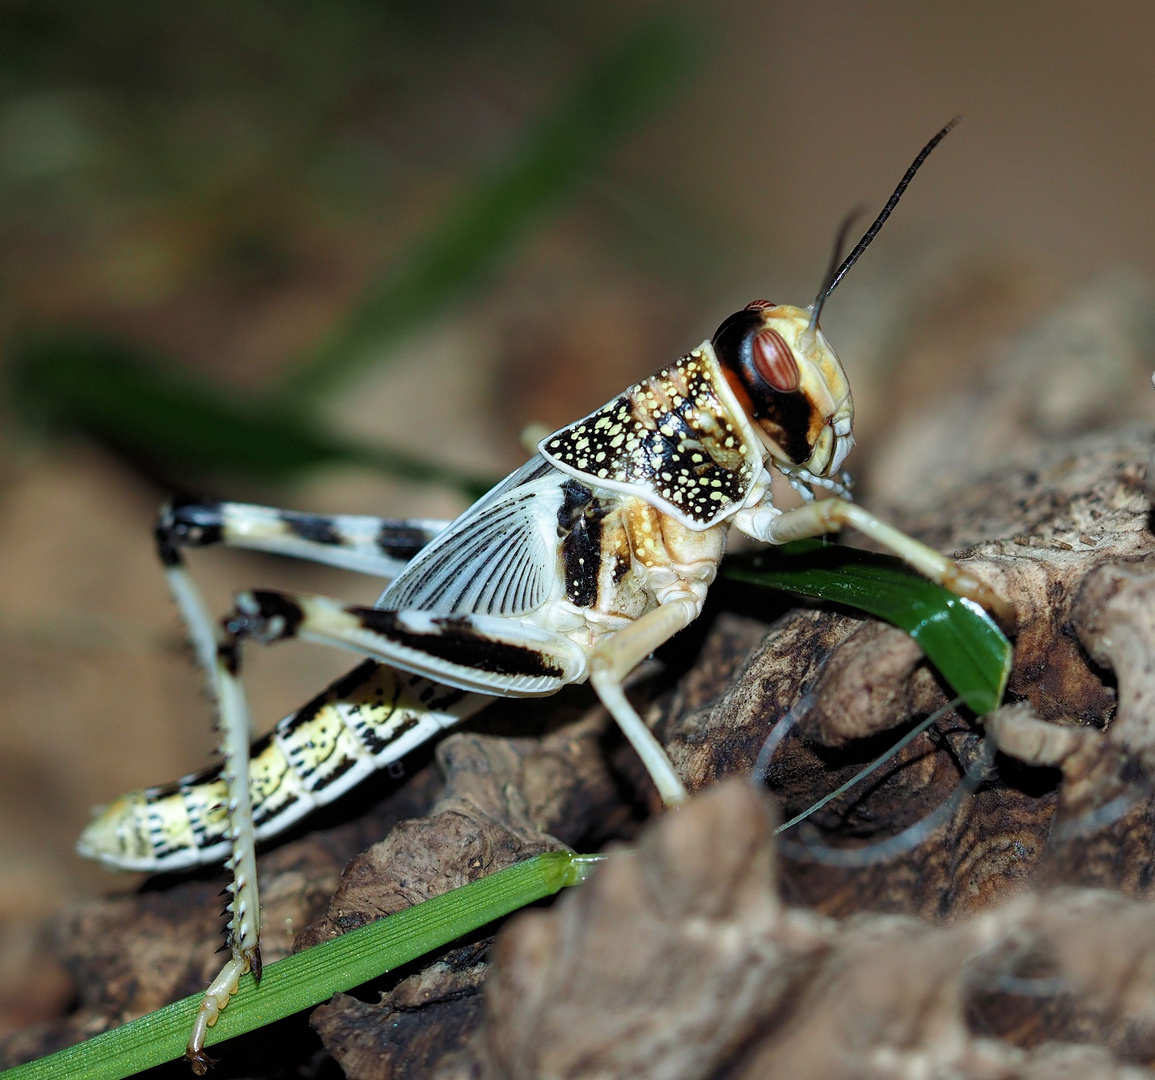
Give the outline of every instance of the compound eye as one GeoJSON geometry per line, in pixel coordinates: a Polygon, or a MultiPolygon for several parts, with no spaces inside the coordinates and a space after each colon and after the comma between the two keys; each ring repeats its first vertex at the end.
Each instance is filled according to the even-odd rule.
{"type": "Polygon", "coordinates": [[[774,329],[764,328],[756,334],[752,343],[752,353],[751,357],[755,369],[768,385],[779,392],[786,393],[798,390],[800,383],[800,375],[797,363],[792,351],[781,336],[774,329]]]}

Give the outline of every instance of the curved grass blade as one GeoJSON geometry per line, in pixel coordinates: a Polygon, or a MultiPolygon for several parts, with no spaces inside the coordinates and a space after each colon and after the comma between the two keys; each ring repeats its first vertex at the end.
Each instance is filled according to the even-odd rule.
{"type": "MultiPolygon", "coordinates": [[[[600,856],[581,856],[563,851],[540,855],[267,966],[258,987],[250,974],[242,978],[240,991],[208,1034],[206,1042],[210,1045],[265,1025],[328,999],[334,994],[359,985],[527,905],[582,881],[600,856]]],[[[0,1073],[0,1080],[120,1080],[144,1069],[181,1057],[202,996],[198,993],[112,1030],[39,1060],[0,1073]]]]}
{"type": "Polygon", "coordinates": [[[930,661],[971,710],[980,715],[992,711],[1001,701],[1010,671],[1012,652],[1010,642],[983,609],[919,575],[896,558],[820,541],[799,541],[758,555],[727,560],[722,573],[731,579],[839,603],[873,614],[905,630],[918,642],[930,661]]]}

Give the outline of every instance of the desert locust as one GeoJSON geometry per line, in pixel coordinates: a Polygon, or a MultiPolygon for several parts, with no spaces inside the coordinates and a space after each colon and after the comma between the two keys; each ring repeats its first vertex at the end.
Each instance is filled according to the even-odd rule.
{"type": "Polygon", "coordinates": [[[638,663],[698,616],[723,554],[729,529],[774,545],[851,525],[935,581],[996,611],[1000,604],[984,585],[949,559],[887,525],[851,502],[841,466],[852,447],[853,404],[843,367],[818,326],[822,305],[877,233],[926,157],[953,125],[946,126],[921,151],[875,221],[844,261],[838,248],[817,298],[807,309],[756,300],[725,319],[711,338],[585,417],[542,439],[535,455],[452,522],[392,521],[366,517],[319,517],[230,502],[182,502],[164,511],[156,528],[160,558],[220,711],[222,766],[167,786],[131,793],[99,812],[79,841],[79,852],[113,867],[160,872],[227,858],[232,875],[228,930],[230,958],[207,992],[186,1052],[196,1072],[205,1071],[204,1036],[248,969],[261,974],[255,846],[498,697],[539,697],[587,679],[641,758],[666,805],[678,805],[687,791],[664,750],[623,694],[622,681],[638,663]],[[219,543],[311,559],[391,580],[373,607],[358,607],[315,595],[245,590],[220,624],[210,618],[182,559],[181,548],[219,543]],[[337,646],[369,658],[253,745],[240,672],[243,645],[291,638],[337,646]],[[804,497],[802,505],[783,511],[771,499],[771,468],[784,476],[804,497]]]}

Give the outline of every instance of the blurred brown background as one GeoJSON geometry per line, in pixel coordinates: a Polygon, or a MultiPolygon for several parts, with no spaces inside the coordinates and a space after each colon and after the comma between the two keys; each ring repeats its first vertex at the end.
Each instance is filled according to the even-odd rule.
{"type": "MultiPolygon", "coordinates": [[[[333,429],[495,476],[521,462],[520,428],[568,422],[710,334],[725,315],[754,297],[807,304],[817,288],[838,219],[859,200],[876,210],[922,143],[955,113],[965,120],[934,155],[877,243],[829,304],[823,326],[845,360],[859,405],[857,473],[868,475],[871,452],[904,415],[931,416],[937,399],[1049,303],[1106,268],[1155,273],[1155,138],[1151,133],[1155,10],[1142,3],[718,3],[696,7],[626,4],[305,3],[0,3],[0,301],[6,338],[57,328],[131,341],[238,395],[256,394],[340,320],[374,275],[398,258],[469,184],[498,165],[532,126],[641,19],[668,21],[692,47],[648,111],[468,294],[453,299],[324,402],[322,414],[333,429]]],[[[9,399],[0,449],[0,967],[0,1031],[49,1013],[68,990],[64,981],[3,997],[37,962],[37,929],[51,910],[82,892],[127,886],[70,853],[90,805],[203,766],[213,746],[210,719],[152,552],[151,523],[168,474],[116,456],[87,438],[31,427],[9,399]]],[[[283,483],[221,475],[215,493],[317,510],[446,517],[465,506],[461,493],[350,467],[328,467],[283,483]]],[[[216,609],[239,584],[306,588],[371,602],[377,583],[258,557],[212,552],[195,560],[216,609]]],[[[252,656],[254,710],[266,727],[351,662],[296,645],[252,656]]]]}

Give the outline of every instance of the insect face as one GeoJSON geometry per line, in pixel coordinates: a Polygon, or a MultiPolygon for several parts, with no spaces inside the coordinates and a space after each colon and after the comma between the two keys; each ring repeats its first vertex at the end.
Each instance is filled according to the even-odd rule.
{"type": "Polygon", "coordinates": [[[829,476],[837,472],[852,447],[853,406],[848,382],[839,359],[818,327],[810,328],[810,310],[757,300],[722,322],[711,342],[732,390],[752,421],[774,461],[785,472],[829,476]]]}

